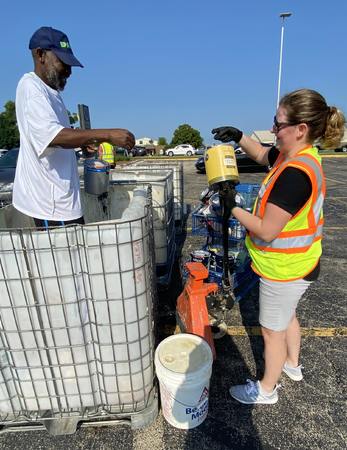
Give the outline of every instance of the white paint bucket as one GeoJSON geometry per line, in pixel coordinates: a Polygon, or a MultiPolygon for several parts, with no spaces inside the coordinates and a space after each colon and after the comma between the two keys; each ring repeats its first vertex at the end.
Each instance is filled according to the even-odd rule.
{"type": "Polygon", "coordinates": [[[207,416],[208,410],[209,388],[213,359],[212,352],[208,344],[201,337],[190,334],[179,334],[168,337],[160,343],[156,350],[155,357],[156,373],[160,383],[161,403],[164,417],[172,426],[182,429],[189,429],[194,428],[201,424],[207,416]]]}

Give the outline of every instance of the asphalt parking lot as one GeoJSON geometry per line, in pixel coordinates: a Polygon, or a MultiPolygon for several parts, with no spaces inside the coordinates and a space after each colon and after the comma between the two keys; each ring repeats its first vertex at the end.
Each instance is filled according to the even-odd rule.
{"type": "MultiPolygon", "coordinates": [[[[346,249],[347,219],[347,156],[323,158],[323,165],[327,189],[324,211],[325,221],[320,277],[309,289],[299,304],[297,315],[302,328],[302,348],[300,362],[304,367],[304,379],[298,383],[283,375],[280,379],[279,402],[274,405],[243,405],[230,398],[228,390],[231,385],[244,383],[247,378],[254,380],[261,378],[265,366],[262,358],[263,344],[258,321],[258,294],[256,285],[237,303],[228,316],[228,334],[215,342],[217,359],[214,363],[211,379],[208,416],[200,426],[191,430],[182,430],[174,428],[167,423],[160,409],[156,422],[147,429],[133,430],[126,424],[96,428],[89,427],[78,429],[74,435],[53,437],[45,431],[24,431],[0,434],[0,449],[57,449],[178,450],[207,449],[211,450],[302,449],[347,449],[347,357],[346,249]]],[[[199,204],[198,196],[206,186],[206,175],[196,173],[193,160],[184,161],[184,202],[188,208],[188,214],[183,233],[176,237],[177,249],[170,290],[159,294],[159,332],[161,340],[175,330],[175,301],[186,283],[182,277],[183,265],[192,251],[201,247],[205,241],[204,237],[191,234],[191,213],[199,204]]],[[[240,173],[240,181],[246,183],[260,183],[266,174],[260,172],[240,173]]]]}

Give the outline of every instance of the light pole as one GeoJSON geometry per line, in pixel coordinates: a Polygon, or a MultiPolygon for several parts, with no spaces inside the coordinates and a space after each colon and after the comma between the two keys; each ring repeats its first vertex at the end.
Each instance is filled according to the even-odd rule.
{"type": "Polygon", "coordinates": [[[284,21],[285,17],[290,17],[291,15],[291,13],[282,13],[281,15],[280,13],[280,18],[282,18],[282,26],[281,39],[280,58],[279,73],[278,88],[277,105],[277,109],[279,105],[280,95],[280,87],[281,79],[282,59],[283,45],[284,25],[284,21]]]}

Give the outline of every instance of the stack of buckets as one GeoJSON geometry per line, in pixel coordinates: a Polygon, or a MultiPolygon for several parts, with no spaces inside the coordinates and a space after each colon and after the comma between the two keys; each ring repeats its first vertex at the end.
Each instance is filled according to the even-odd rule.
{"type": "Polygon", "coordinates": [[[160,343],[156,350],[155,356],[156,372],[160,385],[161,402],[163,414],[165,418],[172,426],[182,429],[189,429],[194,428],[201,424],[207,416],[210,384],[210,379],[212,372],[212,368],[213,358],[211,349],[205,341],[198,336],[190,334],[179,334],[168,337],[160,343]]]}

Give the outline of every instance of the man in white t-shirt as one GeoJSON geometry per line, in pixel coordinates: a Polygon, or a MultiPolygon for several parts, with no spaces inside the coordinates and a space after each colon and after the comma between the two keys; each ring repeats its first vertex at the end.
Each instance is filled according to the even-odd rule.
{"type": "Polygon", "coordinates": [[[13,204],[16,209],[33,218],[37,227],[48,226],[67,225],[73,223],[84,223],[80,194],[79,178],[74,148],[82,147],[85,156],[91,156],[97,151],[96,142],[108,142],[116,146],[131,149],[135,144],[134,134],[125,129],[107,129],[79,130],[71,128],[67,112],[59,91],[63,91],[73,66],[83,67],[73,54],[68,38],[65,34],[50,27],[42,27],[32,35],[29,44],[34,61],[34,71],[24,75],[19,82],[16,94],[16,111],[20,137],[20,146],[13,191],[13,204]]]}

